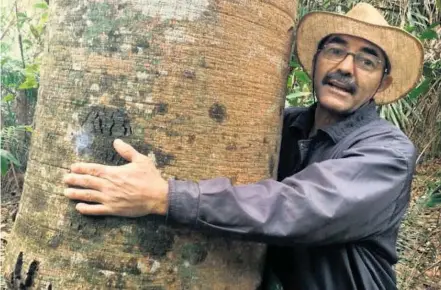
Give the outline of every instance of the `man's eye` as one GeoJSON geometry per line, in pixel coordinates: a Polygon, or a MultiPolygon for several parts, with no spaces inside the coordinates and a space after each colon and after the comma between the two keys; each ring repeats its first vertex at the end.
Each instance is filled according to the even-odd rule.
{"type": "Polygon", "coordinates": [[[330,48],[329,51],[332,55],[339,56],[344,55],[344,53],[345,53],[343,49],[339,48],[330,48]]]}
{"type": "Polygon", "coordinates": [[[375,62],[367,58],[361,58],[360,60],[363,66],[371,68],[374,68],[375,66],[375,62]]]}

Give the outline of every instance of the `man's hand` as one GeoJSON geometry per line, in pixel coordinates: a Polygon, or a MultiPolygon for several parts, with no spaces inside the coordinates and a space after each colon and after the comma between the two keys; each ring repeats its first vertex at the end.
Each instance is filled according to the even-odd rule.
{"type": "Polygon", "coordinates": [[[88,215],[112,215],[132,217],[143,216],[149,214],[158,214],[165,215],[168,207],[168,182],[162,178],[160,172],[155,166],[150,158],[137,152],[133,147],[121,140],[117,139],[113,144],[115,149],[122,157],[131,163],[120,166],[107,166],[98,164],[86,163],[76,163],[71,166],[71,172],[64,177],[64,182],[68,185],[82,188],[67,188],[64,193],[69,199],[82,201],[98,204],[77,203],[76,208],[80,213],[88,215]]]}

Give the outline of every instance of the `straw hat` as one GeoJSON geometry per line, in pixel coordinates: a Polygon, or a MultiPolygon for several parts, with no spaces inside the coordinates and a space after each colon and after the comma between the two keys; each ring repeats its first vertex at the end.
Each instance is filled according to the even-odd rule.
{"type": "Polygon", "coordinates": [[[312,12],[304,16],[298,24],[296,40],[296,52],[300,62],[304,69],[312,76],[313,59],[320,41],[329,34],[345,34],[363,38],[375,44],[384,50],[388,57],[391,65],[391,69],[390,74],[393,78],[392,84],[384,91],[375,95],[374,99],[377,104],[386,104],[391,103],[403,97],[412,89],[416,86],[420,79],[422,73],[424,52],[421,42],[416,38],[404,30],[389,25],[380,12],[370,5],[365,3],[360,3],[356,5],[345,15],[327,12],[312,12]]]}

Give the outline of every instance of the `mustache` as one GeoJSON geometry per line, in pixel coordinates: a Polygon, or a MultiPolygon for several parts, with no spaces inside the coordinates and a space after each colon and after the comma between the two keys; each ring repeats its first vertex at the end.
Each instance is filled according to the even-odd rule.
{"type": "Polygon", "coordinates": [[[355,84],[355,80],[350,76],[346,75],[339,71],[335,71],[337,72],[331,72],[326,75],[322,80],[322,84],[325,85],[331,84],[331,80],[334,80],[339,82],[343,84],[345,88],[350,94],[354,95],[357,91],[357,85],[355,84]]]}

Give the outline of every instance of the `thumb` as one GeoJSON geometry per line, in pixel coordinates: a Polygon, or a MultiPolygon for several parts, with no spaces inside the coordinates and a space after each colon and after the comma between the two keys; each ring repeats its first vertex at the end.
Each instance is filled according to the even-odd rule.
{"type": "Polygon", "coordinates": [[[140,153],[130,145],[127,143],[126,143],[120,139],[115,139],[113,145],[114,147],[117,152],[126,160],[132,162],[140,153]]]}

